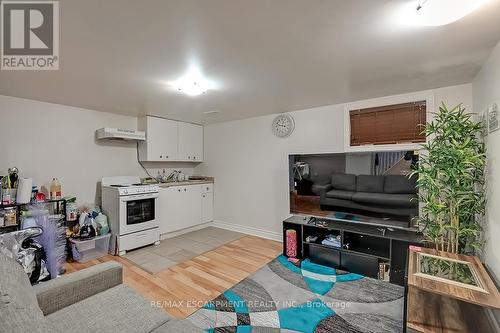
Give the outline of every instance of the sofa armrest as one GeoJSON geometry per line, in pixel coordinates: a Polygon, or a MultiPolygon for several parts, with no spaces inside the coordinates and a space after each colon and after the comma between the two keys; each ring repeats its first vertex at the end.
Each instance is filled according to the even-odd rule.
{"type": "Polygon", "coordinates": [[[333,189],[333,186],[330,184],[327,184],[323,185],[317,185],[316,187],[319,192],[320,196],[323,198],[327,192],[333,189]]]}
{"type": "Polygon", "coordinates": [[[122,274],[122,265],[116,262],[112,261],[93,266],[73,273],[68,274],[52,280],[35,285],[34,288],[40,308],[45,315],[55,312],[63,308],[118,285],[122,284],[123,279],[122,274]]]}

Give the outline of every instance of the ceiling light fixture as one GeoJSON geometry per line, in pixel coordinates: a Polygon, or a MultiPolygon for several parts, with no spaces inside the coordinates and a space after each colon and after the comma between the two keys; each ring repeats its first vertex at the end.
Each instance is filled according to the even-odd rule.
{"type": "Polygon", "coordinates": [[[185,80],[186,81],[179,82],[176,86],[178,91],[184,93],[189,96],[197,96],[202,94],[206,92],[208,89],[201,84],[201,83],[197,81],[185,80]]]}
{"type": "Polygon", "coordinates": [[[192,68],[182,77],[173,82],[170,83],[171,86],[178,91],[183,93],[189,96],[198,96],[204,93],[213,88],[213,83],[205,78],[198,69],[192,68]]]}
{"type": "Polygon", "coordinates": [[[404,11],[400,17],[405,24],[421,26],[441,26],[456,22],[479,8],[491,0],[489,0],[419,0],[415,1],[411,1],[405,6],[404,11]]]}

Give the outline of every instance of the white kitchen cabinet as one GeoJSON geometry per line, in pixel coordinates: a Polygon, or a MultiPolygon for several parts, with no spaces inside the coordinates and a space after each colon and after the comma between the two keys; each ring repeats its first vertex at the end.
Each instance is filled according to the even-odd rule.
{"type": "Polygon", "coordinates": [[[179,122],[178,127],[178,134],[179,160],[183,161],[198,162],[203,161],[203,128],[201,125],[191,124],[192,123],[179,122]]]}
{"type": "Polygon", "coordinates": [[[146,140],[139,143],[139,157],[141,161],[176,161],[179,159],[178,148],[178,123],[179,122],[161,118],[148,116],[139,119],[138,126],[139,130],[146,131],[146,140]]]}
{"type": "Polygon", "coordinates": [[[213,193],[202,193],[202,223],[205,223],[212,222],[214,218],[213,193]]]}
{"type": "Polygon", "coordinates": [[[184,198],[184,207],[186,207],[186,215],[185,213],[187,227],[195,226],[202,223],[201,200],[201,185],[190,185],[183,188],[185,200],[184,198]]]}
{"type": "Polygon", "coordinates": [[[201,185],[189,185],[185,186],[173,186],[165,188],[160,188],[160,193],[158,201],[159,206],[157,210],[160,230],[160,234],[163,234],[191,227],[203,223],[202,218],[202,189],[201,185]]]}
{"type": "Polygon", "coordinates": [[[159,224],[159,230],[160,234],[165,234],[177,230],[181,229],[181,223],[182,213],[181,208],[177,203],[181,201],[179,196],[177,193],[177,187],[169,187],[167,188],[160,188],[159,192],[159,197],[157,202],[158,206],[156,212],[157,210],[157,217],[159,224]]]}
{"type": "Polygon", "coordinates": [[[200,125],[170,120],[157,117],[147,116],[139,119],[138,124],[138,129],[146,132],[146,140],[139,143],[139,157],[141,161],[170,161],[199,162],[203,162],[203,127],[200,125]]]}

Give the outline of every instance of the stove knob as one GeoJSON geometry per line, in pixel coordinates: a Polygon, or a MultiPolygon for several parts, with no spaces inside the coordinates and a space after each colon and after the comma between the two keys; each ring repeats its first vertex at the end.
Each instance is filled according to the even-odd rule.
{"type": "Polygon", "coordinates": [[[126,190],[123,190],[124,195],[125,194],[128,194],[128,190],[124,189],[126,190]]]}

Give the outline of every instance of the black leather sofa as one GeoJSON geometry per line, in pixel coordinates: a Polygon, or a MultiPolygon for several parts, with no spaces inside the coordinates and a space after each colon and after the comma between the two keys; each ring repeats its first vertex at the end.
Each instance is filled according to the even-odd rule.
{"type": "Polygon", "coordinates": [[[364,175],[342,174],[333,174],[330,183],[320,187],[320,205],[323,210],[328,210],[351,209],[382,214],[410,217],[418,215],[418,199],[415,179],[400,175],[364,175]]]}

